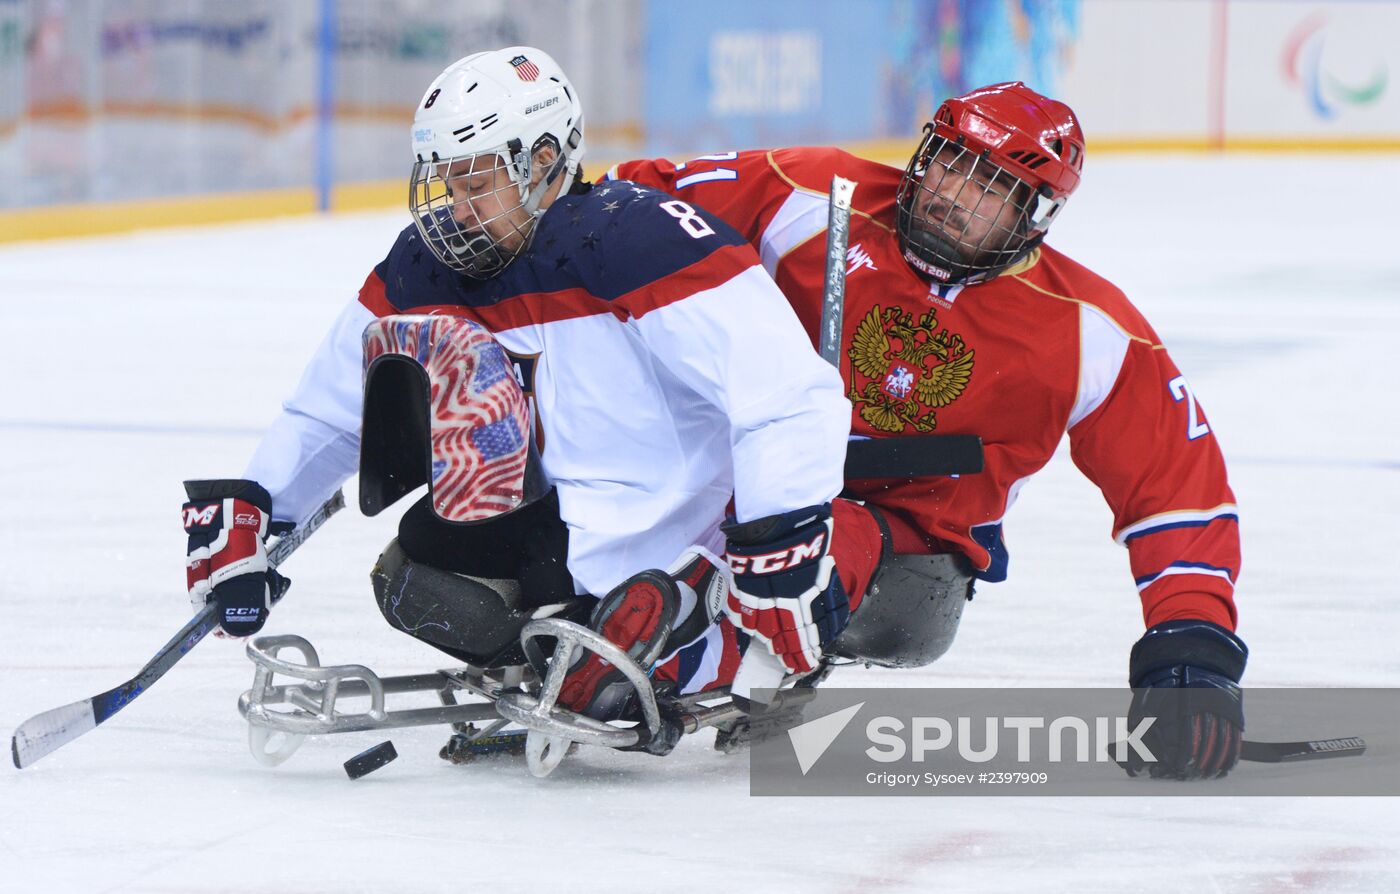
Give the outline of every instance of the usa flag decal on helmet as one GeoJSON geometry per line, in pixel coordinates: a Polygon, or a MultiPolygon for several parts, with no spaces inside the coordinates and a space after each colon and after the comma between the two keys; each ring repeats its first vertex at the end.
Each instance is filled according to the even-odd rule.
{"type": "Polygon", "coordinates": [[[510,60],[510,64],[514,66],[518,77],[523,81],[534,81],[540,76],[540,70],[535,64],[531,62],[523,55],[518,55],[510,60]]]}

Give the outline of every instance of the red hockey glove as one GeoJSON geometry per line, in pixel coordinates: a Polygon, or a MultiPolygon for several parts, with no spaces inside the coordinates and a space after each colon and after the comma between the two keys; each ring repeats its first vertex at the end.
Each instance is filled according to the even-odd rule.
{"type": "Polygon", "coordinates": [[[284,594],[290,582],[268,566],[265,542],[270,532],[271,497],[263,487],[252,481],[224,479],[184,482],[189,500],[183,507],[183,522],[188,537],[187,556],[187,587],[194,612],[202,611],[209,602],[217,602],[221,631],[231,636],[247,636],[257,632],[264,624],[272,604],[284,594]]]}
{"type": "Polygon", "coordinates": [[[830,503],[738,524],[730,521],[721,527],[728,539],[726,557],[733,573],[733,583],[725,604],[725,613],[737,627],[763,643],[792,673],[809,674],[820,662],[826,648],[844,630],[850,619],[849,600],[829,554],[833,524],[830,503]]]}

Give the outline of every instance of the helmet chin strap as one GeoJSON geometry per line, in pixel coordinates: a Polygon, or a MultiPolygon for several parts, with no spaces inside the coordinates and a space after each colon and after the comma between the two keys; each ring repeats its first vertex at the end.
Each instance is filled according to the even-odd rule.
{"type": "Polygon", "coordinates": [[[533,189],[528,189],[523,197],[523,207],[533,217],[539,217],[543,212],[539,206],[552,185],[561,175],[567,172],[567,177],[560,190],[560,194],[564,194],[570,189],[577,174],[577,167],[570,167],[568,157],[560,155],[551,165],[537,185],[533,189]]]}
{"type": "Polygon", "coordinates": [[[484,233],[478,233],[466,239],[459,237],[448,239],[447,246],[457,257],[466,259],[477,258],[486,258],[490,263],[486,266],[493,266],[495,262],[499,260],[494,241],[484,233]]]}
{"type": "Polygon", "coordinates": [[[970,263],[963,256],[962,247],[939,232],[921,227],[911,227],[906,240],[914,247],[926,254],[922,258],[918,252],[906,250],[905,257],[928,276],[942,284],[970,282],[973,272],[970,263]]]}
{"type": "Polygon", "coordinates": [[[1040,245],[1044,237],[1043,232],[1028,239],[1019,251],[1004,263],[990,269],[974,271],[970,263],[964,260],[957,244],[943,237],[940,233],[914,227],[908,237],[908,242],[937,258],[959,258],[961,263],[945,261],[930,262],[909,249],[904,252],[905,260],[942,285],[962,284],[969,285],[991,279],[1023,260],[1040,245]],[[938,272],[947,273],[947,279],[938,276],[938,272]]]}
{"type": "Polygon", "coordinates": [[[495,242],[486,233],[478,233],[468,238],[457,236],[450,236],[444,240],[445,247],[463,266],[462,271],[481,275],[488,274],[505,266],[504,261],[495,242]]]}

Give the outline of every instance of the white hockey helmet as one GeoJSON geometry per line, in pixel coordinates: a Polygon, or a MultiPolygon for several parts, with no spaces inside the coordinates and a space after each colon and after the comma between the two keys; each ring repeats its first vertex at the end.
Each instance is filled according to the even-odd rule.
{"type": "Polygon", "coordinates": [[[545,195],[562,176],[561,194],[567,191],[577,177],[584,152],[582,107],[576,91],[554,59],[539,49],[518,46],[470,55],[452,64],[432,82],[419,103],[411,129],[415,159],[409,203],[420,233],[437,257],[454,270],[477,279],[492,278],[527,248],[545,195]],[[509,183],[487,193],[466,189],[467,177],[500,179],[496,172],[504,170],[509,183]],[[544,170],[535,170],[534,155],[546,147],[552,148],[555,160],[544,170]]]}

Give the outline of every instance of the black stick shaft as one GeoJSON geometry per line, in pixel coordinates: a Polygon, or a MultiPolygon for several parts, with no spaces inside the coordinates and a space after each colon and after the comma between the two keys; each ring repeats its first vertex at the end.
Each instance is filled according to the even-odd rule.
{"type": "Polygon", "coordinates": [[[1359,737],[1341,737],[1329,739],[1270,743],[1244,740],[1241,749],[1241,760],[1273,763],[1361,756],[1366,750],[1365,740],[1359,737]]]}
{"type": "MultiPolygon", "coordinates": [[[[211,603],[192,618],[173,636],[133,678],[114,688],[85,700],[58,707],[34,716],[20,725],[12,737],[12,756],[15,766],[22,769],[91,730],[119,711],[156,682],[217,626],[217,605],[211,603]]],[[[270,568],[279,565],[328,519],[345,505],[343,493],[339,490],[300,526],[279,539],[267,554],[270,568]]]]}

